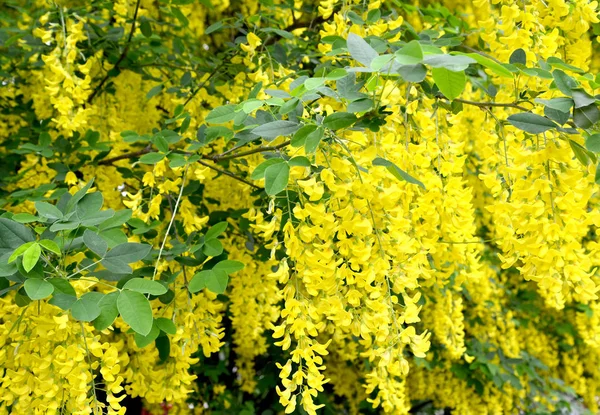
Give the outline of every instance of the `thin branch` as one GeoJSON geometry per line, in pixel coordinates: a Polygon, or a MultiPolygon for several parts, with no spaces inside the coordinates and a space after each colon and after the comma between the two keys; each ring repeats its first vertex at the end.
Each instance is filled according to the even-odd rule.
{"type": "Polygon", "coordinates": [[[148,146],[147,147],[139,151],[130,153],[123,154],[119,156],[114,157],[102,160],[97,164],[99,165],[110,165],[117,161],[134,158],[148,153],[151,152],[151,148],[152,147],[148,146]]]}
{"type": "Polygon", "coordinates": [[[189,165],[184,171],[181,185],[177,200],[174,208],[172,211],[172,215],[170,220],[163,240],[160,248],[154,269],[152,280],[154,281],[156,277],[157,271],[163,251],[167,241],[170,230],[174,222],[176,215],[182,196],[185,185],[189,165]]]}
{"type": "Polygon", "coordinates": [[[203,158],[208,159],[215,161],[223,161],[237,158],[257,153],[277,150],[287,146],[291,144],[291,140],[288,140],[276,146],[262,146],[246,151],[235,154],[229,155],[225,155],[229,153],[229,150],[221,154],[213,156],[203,156],[203,158]]]}
{"type": "Polygon", "coordinates": [[[87,102],[91,103],[95,97],[102,89],[104,85],[111,76],[112,71],[118,69],[119,66],[125,58],[128,52],[134,32],[135,32],[137,18],[141,1],[142,0],[137,0],[134,12],[133,20],[132,22],[130,31],[123,51],[119,57],[113,68],[109,71],[106,74],[99,84],[88,98],[87,102]]]}
{"type": "Polygon", "coordinates": [[[225,62],[226,61],[222,61],[219,65],[217,65],[206,79],[194,90],[186,100],[183,105],[183,107],[187,106],[187,105],[196,95],[206,84],[213,76],[217,74],[220,69],[224,66],[225,62]]]}
{"type": "Polygon", "coordinates": [[[455,98],[454,101],[462,103],[468,105],[470,105],[482,108],[497,107],[502,107],[515,108],[524,111],[529,111],[531,110],[514,103],[508,103],[486,102],[479,102],[455,98]]]}
{"type": "Polygon", "coordinates": [[[197,162],[213,170],[228,176],[234,179],[244,183],[256,189],[262,190],[262,188],[258,186],[257,186],[250,182],[226,170],[217,167],[202,161],[203,160],[198,160],[197,162]]]}

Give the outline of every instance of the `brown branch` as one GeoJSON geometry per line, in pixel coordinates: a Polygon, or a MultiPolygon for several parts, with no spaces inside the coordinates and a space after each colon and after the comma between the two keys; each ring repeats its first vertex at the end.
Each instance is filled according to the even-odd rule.
{"type": "Polygon", "coordinates": [[[215,161],[223,161],[237,158],[257,153],[276,150],[280,149],[287,146],[291,144],[291,140],[288,140],[276,146],[263,146],[255,148],[251,150],[246,151],[231,155],[227,155],[231,151],[227,151],[221,154],[213,156],[203,156],[204,159],[209,159],[215,161]]]}
{"type": "Polygon", "coordinates": [[[186,100],[183,105],[183,107],[186,107],[187,105],[196,95],[206,84],[224,65],[226,61],[222,61],[219,65],[216,66],[210,74],[190,95],[186,100]]]}
{"type": "Polygon", "coordinates": [[[133,19],[130,31],[127,39],[125,47],[122,52],[117,61],[111,70],[109,70],[99,84],[88,98],[87,102],[91,104],[96,95],[101,91],[104,85],[111,76],[111,72],[117,69],[127,55],[136,26],[136,22],[140,6],[141,0],[137,0],[135,8],[134,13],[133,19]]]}
{"type": "Polygon", "coordinates": [[[102,160],[97,164],[99,165],[110,165],[117,161],[134,158],[148,153],[151,152],[151,148],[152,147],[148,146],[147,147],[141,150],[136,152],[128,153],[118,156],[102,160]]]}
{"type": "Polygon", "coordinates": [[[515,108],[524,111],[529,111],[531,110],[514,103],[508,103],[486,102],[479,102],[467,100],[457,98],[452,101],[459,102],[468,105],[476,106],[481,108],[498,107],[502,107],[515,108]]]}
{"type": "Polygon", "coordinates": [[[203,160],[198,160],[198,163],[203,165],[213,170],[230,177],[252,187],[256,189],[262,190],[262,188],[228,171],[209,164],[202,161],[203,160]]]}

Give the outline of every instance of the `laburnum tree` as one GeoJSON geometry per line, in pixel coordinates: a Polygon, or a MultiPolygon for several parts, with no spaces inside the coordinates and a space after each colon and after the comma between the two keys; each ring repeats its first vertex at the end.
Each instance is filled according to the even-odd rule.
{"type": "Polygon", "coordinates": [[[122,414],[141,407],[154,414],[436,414],[537,414],[598,413],[600,390],[600,190],[599,62],[595,59],[600,31],[597,0],[491,0],[429,2],[390,0],[3,0],[0,11],[0,414],[122,414]]]}

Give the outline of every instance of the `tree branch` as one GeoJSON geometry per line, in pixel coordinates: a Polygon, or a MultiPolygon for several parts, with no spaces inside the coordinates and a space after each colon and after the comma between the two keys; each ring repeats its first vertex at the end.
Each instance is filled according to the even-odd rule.
{"type": "Polygon", "coordinates": [[[152,147],[148,146],[147,147],[139,151],[130,153],[123,154],[119,156],[114,157],[102,160],[97,164],[99,165],[110,165],[117,161],[134,158],[148,153],[151,152],[151,148],[152,147]]]}
{"type": "Polygon", "coordinates": [[[215,161],[223,161],[237,158],[257,153],[276,150],[280,149],[287,146],[291,143],[291,140],[288,140],[276,146],[263,146],[252,149],[247,151],[241,152],[236,154],[228,155],[232,150],[213,156],[203,156],[204,159],[209,159],[215,161]]]}
{"type": "Polygon", "coordinates": [[[203,165],[213,170],[230,177],[254,188],[262,190],[262,188],[228,171],[209,164],[198,159],[198,163],[203,165]]]}
{"type": "Polygon", "coordinates": [[[134,12],[133,20],[132,22],[130,31],[127,39],[126,44],[121,54],[112,69],[108,71],[104,77],[88,98],[87,102],[91,104],[96,95],[101,91],[104,85],[111,76],[111,72],[117,69],[121,63],[125,58],[128,52],[134,32],[135,32],[137,18],[141,1],[142,0],[137,0],[134,12]]]}
{"type": "Polygon", "coordinates": [[[515,108],[524,111],[529,111],[531,110],[514,103],[507,103],[485,102],[479,102],[467,100],[457,98],[452,101],[460,102],[464,104],[469,105],[475,106],[483,108],[496,107],[502,107],[515,108]]]}

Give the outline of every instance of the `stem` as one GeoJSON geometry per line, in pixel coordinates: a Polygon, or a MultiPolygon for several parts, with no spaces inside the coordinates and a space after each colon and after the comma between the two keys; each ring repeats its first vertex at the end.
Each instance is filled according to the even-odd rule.
{"type": "Polygon", "coordinates": [[[181,200],[184,187],[185,187],[185,182],[187,177],[187,173],[189,165],[187,165],[183,175],[182,183],[181,185],[179,194],[174,208],[172,212],[172,216],[168,225],[165,236],[163,239],[162,244],[160,248],[158,256],[154,270],[152,280],[155,280],[156,275],[159,262],[163,251],[171,228],[174,222],[179,204],[181,200]]]}
{"type": "Polygon", "coordinates": [[[291,144],[291,140],[288,140],[276,146],[263,146],[250,150],[231,155],[226,155],[231,151],[227,151],[221,154],[213,156],[208,156],[202,157],[208,159],[215,161],[223,161],[237,158],[253,154],[262,152],[278,150],[291,144]]]}
{"type": "Polygon", "coordinates": [[[530,110],[515,103],[507,103],[485,102],[479,102],[467,100],[456,98],[454,101],[469,105],[485,108],[492,107],[502,107],[515,108],[526,112],[530,110]]]}
{"type": "Polygon", "coordinates": [[[186,100],[183,105],[183,107],[187,106],[187,105],[206,84],[224,65],[226,61],[222,61],[219,65],[217,65],[207,78],[194,90],[186,100]]]}
{"type": "Polygon", "coordinates": [[[147,147],[141,150],[136,152],[128,153],[118,156],[102,160],[97,164],[99,165],[110,165],[117,161],[134,158],[148,153],[151,151],[151,147],[147,145],[147,147]]]}
{"type": "Polygon", "coordinates": [[[92,391],[95,405],[94,412],[98,409],[98,403],[97,399],[95,383],[94,379],[94,375],[92,371],[92,363],[87,343],[87,339],[85,334],[85,330],[83,324],[80,320],[80,324],[86,352],[91,375],[92,377],[92,391]]]}
{"type": "Polygon", "coordinates": [[[104,77],[99,84],[88,98],[87,102],[91,104],[96,95],[100,92],[103,86],[106,82],[111,76],[111,71],[118,69],[119,66],[125,58],[128,52],[131,42],[136,26],[136,22],[141,1],[142,0],[137,0],[134,12],[133,20],[131,26],[124,50],[119,57],[112,70],[108,71],[104,77]]]}
{"type": "Polygon", "coordinates": [[[262,188],[228,171],[209,164],[200,160],[197,161],[197,162],[211,169],[228,176],[234,179],[244,183],[256,189],[258,189],[262,190],[262,188]]]}

